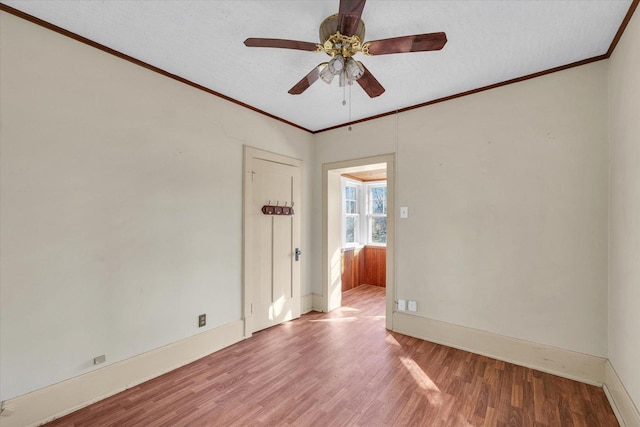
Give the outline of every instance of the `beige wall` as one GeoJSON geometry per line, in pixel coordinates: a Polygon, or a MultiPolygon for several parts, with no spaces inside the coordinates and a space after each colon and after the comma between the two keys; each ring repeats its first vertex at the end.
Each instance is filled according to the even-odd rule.
{"type": "MultiPolygon", "coordinates": [[[[313,136],[32,24],[1,12],[0,105],[1,270],[0,401],[94,370],[92,358],[105,353],[109,364],[241,319],[242,145],[246,144],[298,158],[310,166],[313,136]],[[197,315],[207,313],[207,327],[197,328],[197,315]]],[[[304,263],[302,295],[310,293],[310,263],[304,263]]],[[[304,172],[305,205],[310,205],[310,167],[304,172]]],[[[303,206],[304,242],[309,242],[310,222],[303,206]]],[[[313,255],[302,246],[307,259],[313,255]]]]}
{"type": "Polygon", "coordinates": [[[610,180],[610,256],[609,285],[609,359],[636,406],[640,407],[640,186],[640,19],[637,10],[610,60],[609,82],[611,159],[610,180]]]}
{"type": "Polygon", "coordinates": [[[344,128],[316,135],[315,162],[319,164],[397,151],[397,206],[409,206],[409,218],[397,220],[396,246],[397,250],[396,297],[416,300],[420,316],[598,356],[606,356],[608,130],[606,96],[607,63],[599,62],[512,85],[354,126],[351,132],[344,128]]]}
{"type": "Polygon", "coordinates": [[[640,401],[638,329],[640,325],[638,218],[640,214],[639,137],[638,21],[635,17],[610,62],[600,62],[370,122],[313,136],[0,12],[0,313],[0,401],[95,369],[91,358],[106,353],[108,364],[198,334],[197,314],[208,313],[207,330],[238,320],[241,315],[241,238],[242,144],[246,144],[302,159],[305,163],[303,217],[303,295],[321,294],[321,164],[396,152],[397,205],[409,207],[410,218],[397,220],[397,297],[417,300],[419,316],[598,356],[608,355],[636,403],[640,401]],[[610,276],[607,350],[607,209],[611,209],[610,276]],[[608,187],[610,137],[611,181],[608,187]]]}

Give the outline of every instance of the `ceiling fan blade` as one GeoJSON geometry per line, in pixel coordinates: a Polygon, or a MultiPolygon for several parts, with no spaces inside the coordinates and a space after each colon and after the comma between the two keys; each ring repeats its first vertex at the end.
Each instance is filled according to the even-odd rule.
{"type": "Polygon", "coordinates": [[[369,71],[363,64],[364,69],[364,73],[357,81],[358,83],[371,98],[377,97],[378,96],[385,92],[385,89],[378,81],[369,71]]]}
{"type": "Polygon", "coordinates": [[[338,31],[343,35],[350,36],[356,34],[361,17],[366,1],[367,0],[341,0],[340,3],[339,8],[338,31]]]}
{"type": "Polygon", "coordinates": [[[316,51],[318,46],[316,43],[283,39],[257,38],[247,38],[244,43],[248,47],[260,47],[281,48],[301,50],[308,51],[316,51]]]}
{"type": "Polygon", "coordinates": [[[445,32],[438,32],[432,33],[399,37],[379,40],[369,42],[369,53],[372,55],[378,55],[398,53],[415,52],[439,50],[443,48],[447,41],[445,32]]]}
{"type": "Polygon", "coordinates": [[[296,95],[301,94],[307,89],[315,82],[319,79],[321,70],[328,63],[322,63],[317,66],[297,83],[288,91],[289,94],[296,95]]]}

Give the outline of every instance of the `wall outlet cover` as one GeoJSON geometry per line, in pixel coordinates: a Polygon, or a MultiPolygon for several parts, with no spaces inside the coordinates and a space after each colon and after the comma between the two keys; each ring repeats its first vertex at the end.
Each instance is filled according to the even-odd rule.
{"type": "Polygon", "coordinates": [[[198,318],[198,327],[202,327],[206,325],[206,314],[200,314],[198,318]]]}

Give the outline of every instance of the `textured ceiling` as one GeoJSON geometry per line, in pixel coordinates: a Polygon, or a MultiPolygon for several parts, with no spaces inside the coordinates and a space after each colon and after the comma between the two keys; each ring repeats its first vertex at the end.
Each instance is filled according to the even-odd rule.
{"type": "Polygon", "coordinates": [[[282,38],[318,43],[318,27],[324,18],[337,12],[339,1],[219,1],[163,0],[3,1],[6,5],[29,14],[302,127],[314,131],[389,112],[606,54],[631,5],[631,0],[509,1],[368,1],[362,17],[366,25],[366,40],[442,31],[447,34],[448,42],[441,51],[399,54],[359,58],[387,90],[380,96],[371,100],[357,84],[345,91],[334,81],[331,86],[319,81],[301,95],[291,96],[286,92],[314,67],[328,58],[325,54],[282,49],[244,47],[243,42],[248,37],[282,38]]]}

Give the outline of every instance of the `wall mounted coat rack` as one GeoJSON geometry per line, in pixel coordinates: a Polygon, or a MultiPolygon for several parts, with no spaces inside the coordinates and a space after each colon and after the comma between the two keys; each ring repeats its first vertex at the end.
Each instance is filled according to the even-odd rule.
{"type": "Polygon", "coordinates": [[[276,205],[272,205],[270,199],[268,204],[263,206],[262,209],[263,214],[268,215],[294,215],[293,203],[292,201],[291,206],[287,206],[288,202],[284,202],[284,205],[282,206],[279,205],[279,201],[276,202],[276,205]]]}

